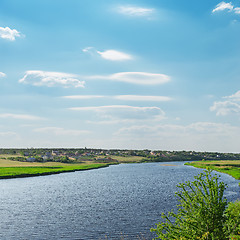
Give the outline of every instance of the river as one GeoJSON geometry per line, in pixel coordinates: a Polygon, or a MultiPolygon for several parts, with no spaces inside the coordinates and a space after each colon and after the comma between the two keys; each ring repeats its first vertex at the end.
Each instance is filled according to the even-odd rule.
{"type": "MultiPolygon", "coordinates": [[[[173,162],[173,166],[161,163],[123,164],[111,166],[107,168],[45,176],[25,178],[0,180],[0,240],[57,240],[61,239],[82,240],[100,239],[105,240],[120,239],[121,234],[126,239],[139,239],[138,236],[145,236],[146,239],[152,239],[155,235],[148,230],[159,222],[162,211],[166,213],[171,209],[176,209],[176,199],[174,194],[177,190],[176,186],[177,184],[188,180],[192,181],[196,175],[203,171],[189,166],[184,166],[182,162],[173,162]]],[[[240,198],[240,189],[238,185],[238,181],[225,174],[217,173],[221,176],[221,180],[228,184],[225,194],[229,201],[233,201],[240,198]]]]}

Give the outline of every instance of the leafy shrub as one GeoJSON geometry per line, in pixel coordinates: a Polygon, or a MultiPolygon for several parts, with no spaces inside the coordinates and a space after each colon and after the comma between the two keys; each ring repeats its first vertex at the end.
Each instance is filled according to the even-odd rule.
{"type": "Polygon", "coordinates": [[[238,200],[237,202],[233,202],[229,204],[226,210],[225,214],[227,219],[226,222],[225,227],[225,231],[228,236],[230,236],[230,239],[240,239],[240,203],[238,200]]]}
{"type": "Polygon", "coordinates": [[[233,237],[239,235],[240,225],[240,203],[231,203],[226,211],[227,201],[223,196],[226,186],[223,182],[219,182],[219,178],[215,175],[213,176],[211,170],[207,170],[195,177],[195,181],[183,183],[178,185],[181,190],[175,194],[179,197],[180,204],[177,206],[178,210],[177,213],[169,212],[168,215],[163,214],[162,217],[165,221],[161,223],[158,223],[156,229],[152,228],[151,231],[155,232],[159,236],[154,239],[182,240],[193,239],[202,239],[216,240],[239,239],[233,237]]]}

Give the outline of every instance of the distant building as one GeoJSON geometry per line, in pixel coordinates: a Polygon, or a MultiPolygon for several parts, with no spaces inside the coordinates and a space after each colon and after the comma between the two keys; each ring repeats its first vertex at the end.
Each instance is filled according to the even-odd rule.
{"type": "Polygon", "coordinates": [[[37,158],[31,157],[30,157],[25,160],[28,162],[34,162],[36,159],[37,158]]]}
{"type": "Polygon", "coordinates": [[[44,155],[43,154],[42,158],[45,162],[46,161],[50,159],[48,156],[44,155]]]}
{"type": "Polygon", "coordinates": [[[46,161],[52,159],[53,159],[53,153],[50,152],[46,152],[45,155],[42,156],[43,160],[46,161]]]}
{"type": "Polygon", "coordinates": [[[59,155],[59,151],[53,151],[53,149],[51,155],[54,156],[59,155]]]}

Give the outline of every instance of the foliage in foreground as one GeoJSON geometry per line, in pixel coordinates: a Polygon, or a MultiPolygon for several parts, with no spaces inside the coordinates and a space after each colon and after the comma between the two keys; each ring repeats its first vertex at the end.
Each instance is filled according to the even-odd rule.
{"type": "Polygon", "coordinates": [[[230,239],[240,239],[240,201],[238,201],[229,204],[227,209],[225,213],[226,217],[225,231],[228,236],[230,236],[230,239]]]}
{"type": "Polygon", "coordinates": [[[165,221],[161,223],[158,223],[156,229],[153,228],[150,230],[154,232],[159,236],[154,239],[183,240],[197,239],[204,240],[202,239],[216,240],[239,239],[240,221],[240,203],[231,203],[227,209],[227,201],[223,196],[226,186],[223,182],[219,182],[219,178],[215,175],[213,176],[211,170],[208,170],[195,177],[195,181],[179,184],[180,191],[175,194],[179,197],[178,213],[170,212],[167,215],[163,214],[162,217],[165,221]]]}

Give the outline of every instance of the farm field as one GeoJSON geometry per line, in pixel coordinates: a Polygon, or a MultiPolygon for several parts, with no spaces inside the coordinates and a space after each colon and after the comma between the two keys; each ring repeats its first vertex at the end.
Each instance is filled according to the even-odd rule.
{"type": "Polygon", "coordinates": [[[23,162],[0,159],[0,179],[6,178],[27,177],[34,176],[47,175],[60,173],[64,172],[68,172],[86,170],[110,166],[106,163],[95,163],[89,162],[74,164],[70,164],[54,162],[47,162],[43,163],[33,162],[23,162]]]}
{"type": "Polygon", "coordinates": [[[11,160],[8,158],[18,159],[16,158],[22,156],[17,154],[16,155],[6,154],[0,154],[0,178],[9,178],[24,177],[44,175],[53,174],[64,172],[78,171],[103,167],[107,167],[111,164],[116,164],[116,160],[120,163],[134,163],[141,162],[143,158],[139,156],[130,156],[126,157],[120,156],[110,156],[115,162],[102,162],[97,159],[94,161],[85,159],[84,161],[68,163],[58,162],[54,161],[42,162],[35,162],[37,161],[32,162],[24,161],[11,160]]]}
{"type": "Polygon", "coordinates": [[[116,160],[121,163],[139,163],[143,161],[144,157],[140,156],[130,156],[124,157],[126,156],[119,156],[111,155],[108,157],[112,157],[111,158],[116,160]]]}
{"type": "Polygon", "coordinates": [[[220,161],[198,161],[194,162],[186,163],[186,165],[194,166],[194,167],[207,169],[212,169],[216,171],[228,174],[237,179],[240,180],[240,161],[238,160],[230,161],[232,160],[222,160],[220,161]]]}
{"type": "MultiPolygon", "coordinates": [[[[10,160],[2,159],[0,155],[0,167],[50,167],[63,166],[67,166],[71,165],[76,166],[76,165],[77,164],[72,164],[57,162],[28,162],[14,161],[10,160]]],[[[86,161],[83,163],[78,163],[77,165],[88,164],[92,164],[92,162],[90,161],[86,161]]]]}

